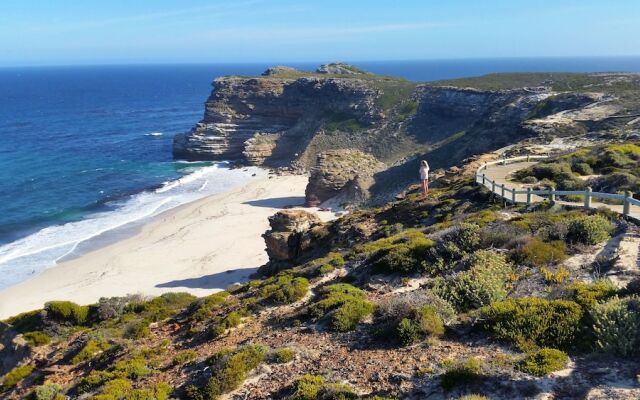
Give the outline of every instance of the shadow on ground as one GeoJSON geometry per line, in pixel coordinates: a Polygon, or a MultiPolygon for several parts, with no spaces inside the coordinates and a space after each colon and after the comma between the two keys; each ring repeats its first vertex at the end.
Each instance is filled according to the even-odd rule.
{"type": "Polygon", "coordinates": [[[159,288],[180,288],[203,289],[225,289],[230,285],[237,282],[244,282],[248,280],[250,276],[257,271],[257,268],[241,268],[239,269],[226,271],[200,277],[180,280],[176,280],[156,285],[159,288]]]}
{"type": "Polygon", "coordinates": [[[265,199],[255,200],[244,202],[243,204],[259,207],[274,208],[282,208],[288,206],[303,206],[306,199],[302,196],[292,196],[290,197],[271,198],[265,199]]]}

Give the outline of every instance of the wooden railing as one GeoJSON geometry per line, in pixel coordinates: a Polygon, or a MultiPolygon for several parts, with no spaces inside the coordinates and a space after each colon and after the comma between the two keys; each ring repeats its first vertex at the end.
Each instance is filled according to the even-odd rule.
{"type": "Polygon", "coordinates": [[[583,205],[585,209],[591,209],[592,199],[599,199],[616,200],[621,202],[623,206],[623,216],[629,216],[631,205],[640,206],[640,200],[634,199],[631,192],[627,191],[623,194],[617,194],[598,192],[593,192],[590,187],[580,191],[569,191],[555,190],[555,188],[532,190],[532,188],[520,189],[503,184],[499,184],[485,175],[482,171],[486,170],[488,166],[500,164],[505,165],[516,162],[529,162],[533,160],[545,159],[549,157],[545,155],[529,155],[510,158],[505,158],[486,163],[480,166],[476,172],[476,182],[486,187],[506,202],[514,204],[532,204],[532,196],[536,195],[547,199],[552,202],[556,202],[556,196],[581,196],[583,199],[583,205]]]}

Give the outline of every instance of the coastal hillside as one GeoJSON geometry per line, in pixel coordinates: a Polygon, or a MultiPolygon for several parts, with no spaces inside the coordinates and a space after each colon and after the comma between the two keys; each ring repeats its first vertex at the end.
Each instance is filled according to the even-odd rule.
{"type": "Polygon", "coordinates": [[[397,192],[414,178],[417,157],[429,159],[433,169],[449,167],[472,155],[494,150],[526,139],[535,142],[548,142],[554,139],[573,140],[600,138],[616,140],[637,135],[640,124],[640,105],[639,101],[640,77],[636,74],[498,74],[458,80],[422,83],[373,74],[347,64],[328,64],[311,73],[286,67],[274,67],[255,77],[231,76],[217,78],[213,83],[213,90],[206,104],[204,118],[188,133],[175,136],[174,157],[192,160],[228,160],[244,164],[312,169],[318,165],[320,154],[339,149],[353,149],[372,156],[385,165],[372,173],[370,186],[375,198],[397,192]]]}
{"type": "Polygon", "coordinates": [[[105,400],[128,399],[377,399],[634,399],[639,398],[640,284],[638,267],[619,246],[623,238],[638,235],[639,227],[606,210],[582,211],[546,202],[505,208],[470,176],[477,166],[469,165],[456,174],[439,178],[427,198],[412,186],[393,201],[377,208],[364,208],[327,223],[306,210],[283,210],[270,218],[270,229],[263,235],[270,260],[254,279],[200,299],[185,293],[170,293],[154,298],[135,296],[105,298],[89,306],[50,300],[43,308],[7,319],[0,327],[0,397],[8,399],[54,399],[75,398],[105,400]]]}

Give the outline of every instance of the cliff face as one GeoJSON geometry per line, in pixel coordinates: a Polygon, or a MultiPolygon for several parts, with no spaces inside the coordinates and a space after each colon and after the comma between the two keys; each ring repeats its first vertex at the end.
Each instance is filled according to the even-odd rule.
{"type": "Polygon", "coordinates": [[[207,102],[204,118],[187,135],[177,135],[174,144],[174,156],[194,160],[235,160],[258,164],[271,160],[270,164],[286,164],[295,158],[295,153],[301,153],[323,118],[345,114],[365,125],[373,123],[381,117],[373,104],[377,92],[359,80],[309,77],[294,79],[267,76],[258,78],[246,78],[230,77],[215,79],[213,92],[207,102]]]}

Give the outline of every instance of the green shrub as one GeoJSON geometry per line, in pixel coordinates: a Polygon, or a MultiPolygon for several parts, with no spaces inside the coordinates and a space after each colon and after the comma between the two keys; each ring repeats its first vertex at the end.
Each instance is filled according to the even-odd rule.
{"type": "Polygon", "coordinates": [[[403,345],[410,345],[425,337],[432,337],[444,334],[444,326],[442,320],[435,307],[431,305],[424,305],[409,312],[407,317],[401,319],[396,328],[396,336],[399,342],[403,345]]]}
{"type": "Polygon", "coordinates": [[[87,321],[89,311],[89,307],[85,306],[81,306],[69,301],[53,301],[45,303],[45,310],[47,313],[47,318],[61,322],[65,322],[77,325],[84,325],[87,321]]]}
{"type": "Polygon", "coordinates": [[[31,347],[36,347],[48,344],[51,342],[51,337],[45,333],[41,331],[33,331],[22,334],[24,338],[31,347]]]}
{"type": "Polygon", "coordinates": [[[289,348],[281,348],[276,351],[273,356],[273,361],[276,363],[287,363],[291,361],[295,358],[295,354],[293,350],[289,348]]]}
{"type": "Polygon", "coordinates": [[[133,379],[138,379],[145,376],[150,374],[151,370],[147,366],[146,360],[140,357],[136,357],[131,359],[118,361],[114,367],[114,372],[117,376],[122,377],[133,379]]]}
{"type": "Polygon", "coordinates": [[[173,364],[176,365],[182,365],[187,363],[191,363],[193,361],[197,358],[197,354],[195,351],[191,350],[187,350],[180,353],[174,357],[173,364]]]}
{"type": "Polygon", "coordinates": [[[178,292],[169,292],[145,302],[131,303],[127,305],[126,310],[140,314],[143,314],[144,318],[150,322],[157,322],[168,318],[191,305],[196,299],[196,297],[188,293],[178,292]]]}
{"type": "Polygon", "coordinates": [[[433,242],[420,233],[411,236],[402,240],[386,250],[384,254],[374,263],[374,269],[385,272],[411,273],[422,269],[423,263],[429,249],[433,246],[433,242]]]}
{"type": "Polygon", "coordinates": [[[475,309],[505,298],[507,294],[507,281],[512,270],[504,255],[491,251],[482,250],[474,253],[468,260],[470,267],[469,269],[449,277],[434,280],[432,290],[437,294],[461,310],[475,309]]]}
{"type": "Polygon", "coordinates": [[[585,310],[592,308],[597,303],[613,295],[617,292],[616,286],[609,279],[599,279],[591,283],[575,283],[566,287],[564,291],[568,299],[576,302],[585,310]]]}
{"type": "Polygon", "coordinates": [[[254,345],[247,345],[233,353],[220,357],[215,367],[213,375],[204,390],[207,398],[214,398],[237,388],[246,378],[248,373],[259,365],[264,359],[266,352],[265,347],[254,345]]]}
{"type": "Polygon", "coordinates": [[[518,363],[517,367],[524,372],[537,376],[545,376],[552,372],[563,369],[567,361],[567,354],[559,350],[551,348],[543,348],[535,352],[528,354],[523,360],[518,363]]]}
{"type": "Polygon", "coordinates": [[[223,334],[229,329],[237,326],[241,323],[242,317],[237,311],[233,311],[223,318],[214,320],[214,324],[210,332],[211,334],[211,338],[214,339],[223,334]]]}
{"type": "Polygon", "coordinates": [[[136,320],[132,321],[126,325],[123,332],[123,337],[131,339],[139,339],[146,338],[150,333],[149,325],[149,321],[145,319],[140,320],[136,320]]]}
{"type": "Polygon", "coordinates": [[[52,383],[46,383],[35,388],[33,396],[35,400],[63,400],[66,398],[61,392],[61,388],[59,385],[52,383]]]}
{"type": "Polygon", "coordinates": [[[567,240],[574,243],[580,243],[590,245],[594,245],[606,240],[609,239],[613,230],[613,226],[611,222],[600,215],[585,216],[572,220],[568,227],[567,240]]]}
{"type": "Polygon", "coordinates": [[[108,381],[115,378],[116,374],[112,372],[104,371],[98,371],[94,370],[87,375],[80,378],[77,386],[76,387],[79,393],[88,393],[93,391],[101,386],[108,381]]]}
{"type": "Polygon", "coordinates": [[[429,289],[420,289],[409,292],[401,293],[397,295],[387,297],[376,306],[376,322],[396,324],[403,318],[410,318],[415,311],[425,306],[432,306],[435,310],[444,325],[451,323],[456,317],[456,313],[450,303],[438,296],[429,289]]]}
{"type": "Polygon", "coordinates": [[[309,375],[303,375],[294,382],[293,387],[293,393],[290,398],[292,400],[314,400],[318,399],[319,392],[325,384],[325,380],[321,376],[309,375]]]}
{"type": "Polygon", "coordinates": [[[564,242],[559,240],[547,243],[537,238],[531,238],[522,246],[516,249],[513,254],[513,257],[516,262],[536,267],[544,267],[553,264],[557,264],[563,261],[567,258],[566,250],[566,246],[564,242]]]}
{"type": "Polygon", "coordinates": [[[308,310],[309,315],[317,318],[328,315],[331,328],[338,331],[346,331],[353,330],[360,321],[372,313],[374,308],[372,304],[366,301],[366,293],[359,289],[351,285],[342,283],[327,286],[319,290],[320,300],[310,306],[308,310]]]}
{"type": "Polygon", "coordinates": [[[13,369],[5,375],[0,388],[1,391],[6,391],[14,387],[21,381],[30,375],[34,370],[34,366],[30,364],[27,364],[13,369]]]}
{"type": "Polygon", "coordinates": [[[515,344],[521,344],[531,341],[539,346],[559,348],[565,348],[571,345],[580,327],[582,311],[579,305],[573,301],[559,300],[551,301],[539,298],[521,298],[495,302],[481,310],[484,328],[489,331],[498,339],[508,341],[515,344]]]}
{"type": "Polygon", "coordinates": [[[636,296],[629,296],[631,297],[621,298],[615,297],[603,303],[599,303],[594,305],[591,312],[591,316],[593,320],[593,329],[596,339],[596,347],[606,352],[610,352],[625,356],[630,356],[639,352],[640,344],[640,297],[636,296]]]}
{"type": "Polygon", "coordinates": [[[572,171],[584,176],[587,175],[591,175],[593,174],[593,170],[591,166],[587,163],[583,162],[579,163],[577,163],[572,165],[572,171]]]}
{"type": "Polygon", "coordinates": [[[202,321],[212,316],[214,311],[220,308],[224,304],[230,294],[226,291],[222,291],[205,297],[197,300],[191,305],[189,311],[193,318],[199,321],[202,321]]]}
{"type": "Polygon", "coordinates": [[[402,345],[410,345],[416,342],[419,338],[419,334],[418,329],[415,323],[411,320],[407,318],[403,318],[398,325],[396,331],[396,335],[398,339],[402,345]]]}
{"type": "Polygon", "coordinates": [[[348,386],[344,384],[334,383],[328,383],[321,388],[319,392],[318,398],[324,400],[356,400],[360,397],[348,386]]]}
{"type": "Polygon", "coordinates": [[[441,385],[446,390],[450,390],[456,386],[468,384],[478,379],[479,379],[482,369],[482,364],[476,358],[469,358],[463,362],[455,364],[444,372],[441,377],[441,385]]]}
{"type": "Polygon", "coordinates": [[[268,300],[271,300],[277,303],[284,304],[292,303],[301,299],[308,293],[309,287],[309,282],[306,278],[300,277],[294,277],[288,273],[281,273],[270,279],[265,282],[266,283],[261,289],[261,296],[268,300]]]}
{"type": "Polygon", "coordinates": [[[77,354],[73,357],[71,361],[74,365],[83,362],[88,361],[94,358],[94,356],[101,352],[108,350],[111,346],[107,341],[99,340],[89,340],[77,354]]]}
{"type": "Polygon", "coordinates": [[[42,310],[36,310],[32,311],[21,313],[4,321],[8,324],[11,325],[13,329],[19,333],[23,333],[31,331],[41,330],[43,326],[42,315],[42,310]]]}
{"type": "Polygon", "coordinates": [[[483,395],[475,394],[468,394],[470,395],[465,395],[458,398],[457,400],[492,400],[488,397],[483,395]]]}
{"type": "Polygon", "coordinates": [[[444,334],[444,324],[436,308],[432,305],[425,305],[416,310],[415,309],[413,320],[421,333],[428,336],[440,336],[444,334]]]}

